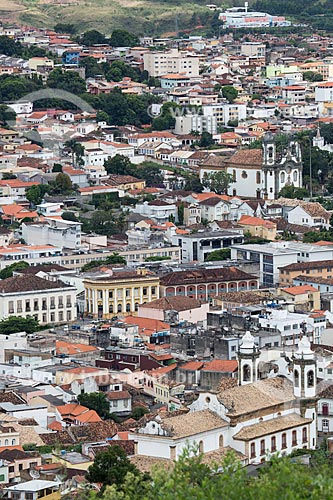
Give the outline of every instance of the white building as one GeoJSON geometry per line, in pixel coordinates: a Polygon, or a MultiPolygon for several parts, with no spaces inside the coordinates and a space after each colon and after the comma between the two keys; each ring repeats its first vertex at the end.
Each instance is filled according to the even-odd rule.
{"type": "Polygon", "coordinates": [[[246,261],[251,261],[259,263],[260,273],[260,282],[267,286],[279,283],[279,268],[293,263],[302,262],[312,262],[324,260],[333,260],[333,249],[329,246],[321,246],[292,241],[281,241],[279,242],[272,242],[262,245],[255,244],[245,245],[233,245],[231,249],[231,259],[236,259],[246,261]]]}
{"type": "Polygon", "coordinates": [[[237,243],[242,244],[244,240],[243,230],[221,231],[201,232],[190,234],[177,234],[172,237],[173,244],[178,244],[181,248],[182,262],[194,262],[192,261],[204,262],[205,259],[211,252],[225,248],[231,247],[237,243]]]}
{"type": "Polygon", "coordinates": [[[320,203],[303,203],[295,207],[288,211],[287,215],[289,223],[309,226],[315,228],[324,228],[328,230],[330,226],[330,221],[331,213],[324,209],[320,203]]]}
{"type": "Polygon", "coordinates": [[[287,377],[269,378],[258,382],[256,369],[259,353],[249,332],[243,338],[239,351],[239,363],[242,368],[239,377],[239,386],[213,393],[207,392],[200,393],[198,399],[191,404],[189,413],[167,418],[155,417],[129,436],[135,441],[135,454],[171,460],[177,460],[186,446],[196,444],[201,453],[215,452],[216,456],[223,454],[225,447],[229,447],[241,454],[244,463],[259,463],[275,454],[289,454],[297,448],[315,449],[317,440],[316,423],[316,362],[307,337],[303,338],[296,353],[291,372],[287,377]]]}
{"type": "Polygon", "coordinates": [[[148,71],[149,75],[155,77],[159,77],[173,73],[179,74],[190,77],[199,77],[199,58],[190,54],[178,51],[178,49],[172,49],[166,52],[160,51],[151,51],[145,52],[143,56],[144,64],[144,70],[148,71]]]}
{"type": "Polygon", "coordinates": [[[270,309],[272,310],[267,309],[265,313],[258,318],[259,324],[261,328],[277,330],[281,335],[282,345],[289,346],[297,346],[305,331],[309,339],[316,344],[321,344],[321,336],[326,327],[326,319],[325,315],[318,315],[318,317],[313,317],[314,315],[302,314],[291,312],[285,309],[280,310],[270,309]]]}
{"type": "Polygon", "coordinates": [[[7,318],[11,316],[25,317],[32,316],[38,320],[40,324],[60,323],[74,320],[76,317],[76,288],[66,285],[62,282],[55,280],[48,280],[28,273],[5,279],[1,281],[0,299],[0,318],[7,318]]]}
{"type": "Polygon", "coordinates": [[[38,244],[45,245],[51,245],[71,249],[79,249],[81,246],[81,223],[67,220],[49,217],[43,221],[30,224],[22,223],[22,237],[28,245],[34,245],[38,244]]]}
{"type": "Polygon", "coordinates": [[[168,222],[172,216],[175,220],[177,216],[177,209],[175,204],[171,204],[164,202],[161,200],[153,200],[155,201],[139,203],[135,206],[135,212],[153,219],[157,222],[161,223],[168,222]]]}
{"type": "Polygon", "coordinates": [[[223,23],[223,28],[243,28],[264,27],[285,26],[289,26],[292,24],[288,21],[286,21],[285,17],[281,16],[274,16],[267,13],[261,12],[256,12],[248,11],[248,2],[244,2],[244,7],[236,7],[230,8],[225,11],[220,13],[219,18],[223,23]]]}

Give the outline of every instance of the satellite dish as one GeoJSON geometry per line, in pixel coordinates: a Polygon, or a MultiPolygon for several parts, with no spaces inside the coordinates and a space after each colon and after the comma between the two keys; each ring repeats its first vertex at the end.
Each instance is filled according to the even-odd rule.
{"type": "Polygon", "coordinates": [[[30,477],[34,479],[38,479],[40,478],[40,474],[38,470],[34,469],[30,469],[29,472],[30,477]]]}

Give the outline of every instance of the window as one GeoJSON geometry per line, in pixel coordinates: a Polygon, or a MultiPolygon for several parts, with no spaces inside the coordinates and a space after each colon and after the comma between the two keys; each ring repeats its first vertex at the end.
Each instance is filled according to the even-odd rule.
{"type": "Polygon", "coordinates": [[[276,438],[274,435],[271,439],[271,452],[275,452],[276,450],[276,438]]]}
{"type": "Polygon", "coordinates": [[[10,314],[14,313],[14,303],[13,301],[9,301],[8,304],[8,313],[10,314]]]}
{"type": "Polygon", "coordinates": [[[295,387],[299,387],[299,374],[298,370],[295,369],[294,372],[294,381],[295,387]]]}
{"type": "Polygon", "coordinates": [[[263,455],[265,455],[265,441],[264,439],[260,441],[260,453],[261,457],[263,455]]]}
{"type": "Polygon", "coordinates": [[[281,441],[281,445],[282,449],[283,449],[287,448],[287,437],[286,433],[283,433],[282,436],[281,441]]]}
{"type": "Polygon", "coordinates": [[[109,299],[112,299],[113,297],[113,290],[110,290],[109,293],[109,299]]]}
{"type": "Polygon", "coordinates": [[[126,312],[130,312],[131,310],[130,304],[126,304],[126,312]]]}
{"type": "Polygon", "coordinates": [[[324,432],[328,432],[329,430],[329,420],[327,419],[323,419],[322,422],[322,431],[324,432]]]}
{"type": "Polygon", "coordinates": [[[22,300],[18,300],[17,303],[17,311],[18,313],[22,312],[22,300]]]}
{"type": "Polygon", "coordinates": [[[34,302],[34,311],[38,311],[39,309],[39,303],[38,299],[35,299],[34,302]]]}
{"type": "Polygon", "coordinates": [[[307,438],[307,429],[306,427],[302,429],[302,442],[305,443],[306,443],[308,439],[307,438]]]}
{"type": "Polygon", "coordinates": [[[26,300],[25,305],[25,310],[26,312],[30,312],[30,300],[26,300]]]}
{"type": "Polygon", "coordinates": [[[261,175],[260,171],[257,171],[256,174],[256,182],[257,184],[261,184],[261,175]]]}
{"type": "Polygon", "coordinates": [[[256,456],[255,443],[251,443],[250,450],[250,458],[255,458],[256,456]]]}
{"type": "Polygon", "coordinates": [[[315,387],[314,386],[314,374],[313,370],[310,370],[307,375],[307,383],[309,388],[315,387]]]}
{"type": "Polygon", "coordinates": [[[323,403],[322,406],[322,414],[326,416],[330,415],[329,414],[329,405],[327,403],[323,403]]]}
{"type": "Polygon", "coordinates": [[[204,452],[204,445],[202,439],[199,443],[199,452],[202,453],[204,452]]]}
{"type": "Polygon", "coordinates": [[[292,446],[297,446],[297,431],[295,430],[293,431],[292,432],[292,446]]]}
{"type": "Polygon", "coordinates": [[[50,299],[50,307],[51,309],[55,309],[55,299],[56,298],[52,297],[50,299]]]}
{"type": "Polygon", "coordinates": [[[50,320],[51,322],[55,322],[55,313],[53,312],[51,312],[50,316],[50,320]]]}
{"type": "Polygon", "coordinates": [[[122,305],[120,304],[118,304],[117,311],[119,313],[123,312],[122,311],[122,305]]]}

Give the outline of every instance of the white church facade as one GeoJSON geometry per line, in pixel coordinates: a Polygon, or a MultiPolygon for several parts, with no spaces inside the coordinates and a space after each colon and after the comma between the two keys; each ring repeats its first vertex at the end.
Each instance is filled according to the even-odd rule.
{"type": "Polygon", "coordinates": [[[226,450],[231,449],[237,452],[243,463],[260,463],[275,454],[289,454],[297,448],[314,449],[317,443],[316,416],[316,361],[307,338],[303,337],[294,356],[292,369],[283,376],[275,375],[263,380],[258,380],[259,351],[251,334],[247,332],[244,336],[238,353],[239,365],[239,377],[238,386],[215,392],[201,392],[196,400],[189,407],[189,411],[178,415],[152,418],[130,435],[135,444],[135,455],[171,460],[176,460],[186,446],[195,444],[204,455],[214,454],[215,459],[224,455],[226,450]]]}
{"type": "Polygon", "coordinates": [[[301,150],[299,143],[291,137],[286,148],[280,151],[276,144],[274,136],[271,132],[267,132],[263,140],[263,145],[262,149],[240,149],[234,153],[231,157],[225,160],[224,165],[216,168],[207,166],[200,168],[200,179],[201,181],[208,175],[219,170],[225,170],[232,178],[228,191],[229,195],[247,198],[267,199],[271,200],[279,198],[279,193],[283,187],[288,186],[302,187],[303,179],[303,168],[301,150]]]}

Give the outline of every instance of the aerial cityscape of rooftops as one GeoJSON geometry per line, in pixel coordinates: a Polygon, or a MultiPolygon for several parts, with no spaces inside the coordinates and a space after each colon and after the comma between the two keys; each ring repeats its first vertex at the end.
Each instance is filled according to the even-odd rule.
{"type": "Polygon", "coordinates": [[[288,498],[328,500],[333,498],[333,6],[331,0],[229,2],[218,4],[164,1],[36,0],[1,1],[0,36],[0,498],[16,500],[205,500],[281,500],[288,498]]]}

